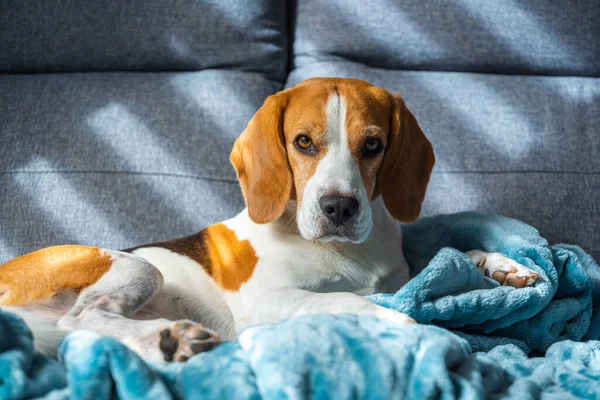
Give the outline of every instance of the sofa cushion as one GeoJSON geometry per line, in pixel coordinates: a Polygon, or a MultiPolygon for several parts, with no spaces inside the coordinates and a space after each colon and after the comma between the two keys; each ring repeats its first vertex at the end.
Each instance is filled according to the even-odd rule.
{"type": "Polygon", "coordinates": [[[0,76],[0,109],[2,113],[0,126],[0,262],[22,253],[53,244],[82,243],[117,249],[195,232],[204,226],[233,216],[243,208],[243,200],[228,157],[233,143],[265,98],[282,87],[257,73],[207,71],[185,73],[98,73],[0,76]]]}
{"type": "Polygon", "coordinates": [[[431,1],[409,0],[400,1],[382,0],[348,2],[344,0],[299,0],[297,4],[294,39],[294,61],[296,66],[303,66],[310,62],[343,59],[361,62],[373,67],[392,69],[462,71],[525,74],[576,75],[600,76],[600,2],[571,0],[493,1],[469,0],[454,1],[436,0],[431,1]]]}
{"type": "Polygon", "coordinates": [[[437,160],[424,206],[424,215],[465,211],[495,212],[523,220],[539,229],[543,236],[554,242],[566,242],[581,245],[596,257],[600,257],[600,157],[600,136],[598,132],[600,121],[600,78],[516,76],[437,72],[395,71],[371,68],[358,63],[344,62],[323,62],[308,65],[291,72],[287,86],[313,76],[334,76],[359,78],[401,94],[433,144],[437,160]]]}
{"type": "Polygon", "coordinates": [[[32,0],[9,0],[2,3],[0,15],[0,72],[23,72],[123,70],[197,70],[209,68],[222,68],[261,72],[274,79],[283,80],[287,58],[286,17],[285,2],[274,0],[261,0],[249,2],[241,0],[185,0],[165,1],[157,0],[115,1],[105,0],[85,2],[75,1],[52,2],[32,0]]]}

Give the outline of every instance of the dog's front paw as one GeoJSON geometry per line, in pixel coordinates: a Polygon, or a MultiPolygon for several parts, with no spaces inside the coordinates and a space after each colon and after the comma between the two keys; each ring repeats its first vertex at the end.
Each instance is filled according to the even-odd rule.
{"type": "Polygon", "coordinates": [[[156,362],[184,362],[193,355],[210,350],[220,343],[220,337],[218,333],[205,327],[199,323],[188,320],[170,321],[155,320],[160,323],[155,329],[144,335],[132,335],[124,337],[121,342],[141,356],[156,362]]]}
{"type": "Polygon", "coordinates": [[[535,272],[511,259],[506,257],[499,253],[495,253],[473,252],[470,256],[479,269],[486,277],[490,277],[499,283],[504,286],[510,286],[516,288],[521,288],[533,286],[541,277],[535,272]]]}
{"type": "Polygon", "coordinates": [[[210,350],[216,346],[220,341],[219,334],[205,327],[201,324],[185,320],[174,322],[171,326],[160,330],[159,335],[160,336],[159,347],[165,361],[183,362],[192,356],[199,353],[210,350]]]}

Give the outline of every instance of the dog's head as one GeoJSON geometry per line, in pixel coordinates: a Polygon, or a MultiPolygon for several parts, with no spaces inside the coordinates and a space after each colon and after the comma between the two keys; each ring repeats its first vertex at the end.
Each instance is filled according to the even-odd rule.
{"type": "Polygon", "coordinates": [[[297,219],[300,233],[306,240],[332,240],[359,243],[367,239],[372,227],[371,201],[381,195],[389,214],[398,221],[409,222],[418,218],[435,158],[432,147],[401,97],[359,80],[331,78],[314,78],[269,97],[250,121],[247,128],[236,141],[230,158],[238,176],[251,219],[257,223],[268,223],[281,217],[290,201],[297,201],[297,219]]]}

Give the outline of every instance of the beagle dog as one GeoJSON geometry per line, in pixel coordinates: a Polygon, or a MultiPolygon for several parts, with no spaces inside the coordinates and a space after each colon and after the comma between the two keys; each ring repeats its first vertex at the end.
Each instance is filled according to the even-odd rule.
{"type": "MultiPolygon", "coordinates": [[[[119,251],[76,245],[49,247],[14,259],[0,267],[0,305],[24,318],[33,331],[36,349],[47,354],[54,353],[59,340],[70,330],[89,329],[118,339],[142,356],[159,361],[185,361],[194,354],[211,349],[221,340],[233,340],[241,329],[254,324],[273,323],[298,315],[351,313],[371,315],[402,324],[415,322],[408,316],[374,304],[361,296],[398,290],[409,278],[408,267],[402,252],[402,238],[398,222],[412,222],[419,216],[435,157],[432,146],[400,96],[356,79],[313,78],[267,98],[235,143],[231,156],[247,207],[234,218],[210,226],[191,236],[119,251]]],[[[467,253],[482,272],[502,284],[519,288],[534,284],[539,275],[500,254],[474,250],[467,253]]]]}

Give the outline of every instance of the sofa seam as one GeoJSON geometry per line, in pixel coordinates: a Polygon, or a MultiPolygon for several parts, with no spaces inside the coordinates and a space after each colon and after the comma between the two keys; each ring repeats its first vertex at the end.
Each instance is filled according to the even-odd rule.
{"type": "Polygon", "coordinates": [[[293,64],[294,68],[290,72],[321,63],[350,63],[359,65],[367,68],[389,72],[407,72],[452,73],[471,74],[492,75],[516,77],[535,77],[558,78],[577,78],[600,79],[600,75],[585,75],[563,74],[549,74],[533,73],[529,74],[521,73],[499,72],[476,71],[472,70],[440,69],[393,68],[376,66],[357,60],[334,55],[332,57],[316,58],[310,53],[294,53],[294,61],[296,60],[296,56],[313,57],[313,61],[308,62],[301,65],[293,64]]]}
{"type": "Polygon", "coordinates": [[[234,179],[214,177],[174,173],[152,172],[130,171],[119,171],[97,170],[74,170],[70,171],[64,170],[15,170],[11,171],[0,171],[0,175],[5,175],[28,174],[32,175],[39,174],[41,175],[46,174],[95,174],[118,175],[158,176],[178,178],[200,180],[214,181],[228,183],[238,183],[238,181],[234,179]]]}
{"type": "Polygon", "coordinates": [[[60,75],[89,75],[93,74],[98,75],[118,74],[122,75],[163,74],[188,74],[206,72],[221,71],[248,74],[258,75],[264,78],[267,82],[279,85],[282,89],[287,79],[287,75],[282,76],[282,81],[271,74],[256,70],[248,69],[237,69],[228,67],[224,64],[213,67],[196,70],[181,69],[181,70],[174,69],[156,70],[127,70],[123,69],[109,70],[76,70],[72,71],[68,70],[63,71],[59,70],[29,71],[0,71],[0,77],[22,76],[26,77],[31,76],[60,75]]]}

